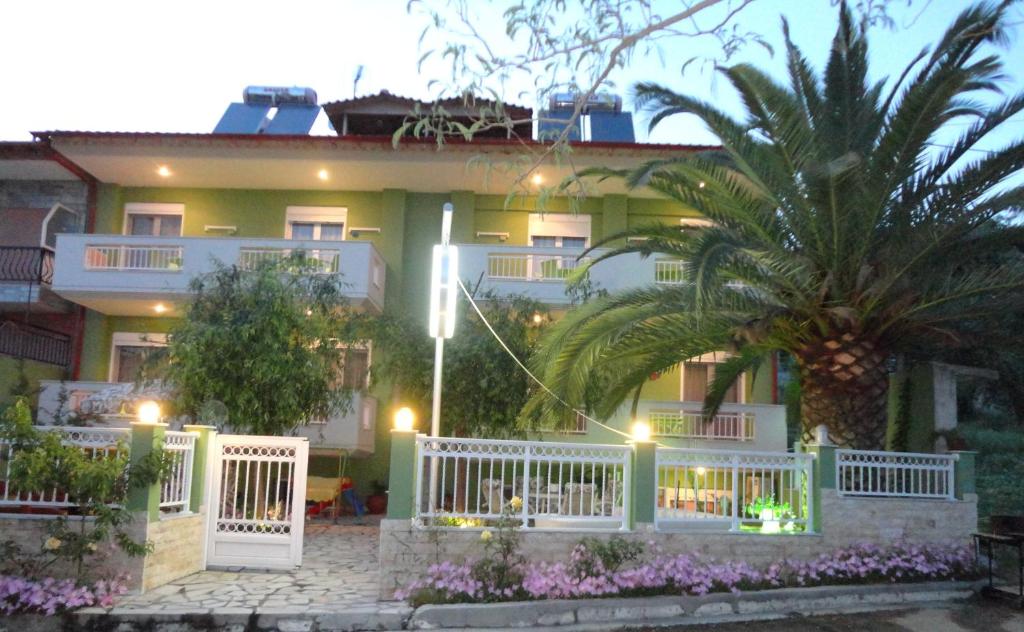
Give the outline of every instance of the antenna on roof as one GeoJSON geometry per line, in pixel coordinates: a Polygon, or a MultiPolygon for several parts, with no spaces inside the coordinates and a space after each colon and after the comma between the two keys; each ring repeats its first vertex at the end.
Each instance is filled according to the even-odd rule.
{"type": "Polygon", "coordinates": [[[357,95],[357,86],[363,74],[364,69],[364,65],[359,64],[356,69],[353,81],[353,91],[352,96],[354,99],[357,95]]]}

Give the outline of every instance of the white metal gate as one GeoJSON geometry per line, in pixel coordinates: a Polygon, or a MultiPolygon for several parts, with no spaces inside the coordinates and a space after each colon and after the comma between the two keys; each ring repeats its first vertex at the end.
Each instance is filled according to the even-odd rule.
{"type": "Polygon", "coordinates": [[[218,435],[213,451],[211,484],[206,561],[207,566],[289,569],[302,564],[302,554],[308,450],[308,440],[304,438],[236,435],[218,435]]]}

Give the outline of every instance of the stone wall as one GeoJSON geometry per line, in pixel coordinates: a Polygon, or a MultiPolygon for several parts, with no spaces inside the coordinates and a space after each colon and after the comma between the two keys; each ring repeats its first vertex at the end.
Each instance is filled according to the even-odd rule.
{"type": "Polygon", "coordinates": [[[142,578],[141,590],[145,591],[162,585],[179,578],[204,569],[205,531],[205,516],[201,514],[190,514],[182,516],[169,516],[159,521],[149,524],[147,538],[154,546],[153,552],[146,557],[142,578]]]}
{"type": "MultiPolygon", "coordinates": [[[[620,534],[627,538],[656,543],[666,552],[691,552],[714,558],[741,560],[757,565],[766,565],[776,560],[807,558],[846,545],[868,542],[885,545],[903,539],[919,542],[968,542],[977,522],[977,497],[973,493],[958,501],[839,497],[833,489],[822,489],[822,533],[802,535],[768,535],[720,532],[657,532],[649,525],[643,525],[633,532],[620,534]]],[[[408,583],[417,572],[438,561],[481,556],[480,530],[464,529],[427,530],[414,528],[408,520],[385,520],[381,522],[380,543],[380,596],[385,599],[392,598],[394,590],[408,583]]],[[[566,560],[571,549],[584,535],[575,531],[546,532],[542,531],[526,531],[521,534],[521,550],[529,559],[555,561],[566,560]]],[[[585,533],[609,538],[614,532],[603,534],[585,533]]]]}
{"type": "Polygon", "coordinates": [[[0,209],[11,208],[51,208],[55,203],[60,203],[72,210],[78,212],[84,219],[87,208],[87,186],[83,181],[75,180],[0,180],[0,209]]]}
{"type": "MultiPolygon", "coordinates": [[[[153,544],[153,552],[145,557],[130,557],[112,544],[103,548],[88,562],[90,575],[97,579],[127,573],[130,577],[128,588],[133,591],[146,591],[204,568],[205,516],[201,514],[170,517],[146,525],[144,513],[135,513],[129,529],[132,537],[138,541],[145,532],[145,539],[153,544]]],[[[36,514],[0,515],[0,542],[11,540],[28,553],[39,551],[48,534],[54,516],[36,514]]],[[[69,565],[61,563],[47,568],[47,575],[58,577],[74,577],[75,569],[69,565]]]]}

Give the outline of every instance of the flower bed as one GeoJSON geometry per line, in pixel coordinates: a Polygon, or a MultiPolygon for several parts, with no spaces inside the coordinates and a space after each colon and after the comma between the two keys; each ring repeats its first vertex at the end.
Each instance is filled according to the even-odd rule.
{"type": "Polygon", "coordinates": [[[112,605],[115,597],[126,592],[126,585],[122,579],[100,580],[88,585],[82,586],[69,579],[46,578],[37,581],[20,577],[0,575],[0,613],[7,615],[30,613],[50,615],[83,607],[96,606],[108,607],[112,605]]]}
{"type": "Polygon", "coordinates": [[[718,592],[824,585],[911,582],[973,578],[977,576],[973,553],[968,546],[898,544],[888,547],[859,545],[841,549],[804,561],[783,561],[761,569],[743,562],[717,562],[689,554],[668,554],[657,552],[646,560],[638,550],[623,552],[625,546],[637,547],[636,543],[602,544],[586,539],[575,547],[568,561],[554,563],[517,561],[496,580],[493,571],[496,561],[490,560],[440,563],[429,567],[425,576],[395,594],[397,598],[410,600],[414,605],[426,603],[461,603],[578,598],[643,596],[677,594],[699,595],[718,592]]]}

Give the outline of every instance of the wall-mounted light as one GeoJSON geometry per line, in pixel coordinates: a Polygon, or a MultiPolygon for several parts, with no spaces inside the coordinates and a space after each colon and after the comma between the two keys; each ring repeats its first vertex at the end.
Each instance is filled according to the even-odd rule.
{"type": "Polygon", "coordinates": [[[326,182],[329,178],[329,172],[325,169],[320,169],[317,173],[317,177],[321,180],[326,182]]]}
{"type": "Polygon", "coordinates": [[[531,182],[536,186],[540,186],[544,181],[543,176],[539,173],[534,173],[531,178],[531,182]]]}
{"type": "Polygon", "coordinates": [[[159,176],[164,177],[169,177],[173,174],[167,165],[161,165],[157,168],[156,172],[159,176]]]}
{"type": "Polygon", "coordinates": [[[162,303],[158,303],[153,306],[154,312],[158,314],[162,314],[168,311],[167,306],[162,303]]]}

